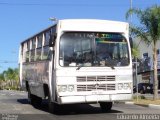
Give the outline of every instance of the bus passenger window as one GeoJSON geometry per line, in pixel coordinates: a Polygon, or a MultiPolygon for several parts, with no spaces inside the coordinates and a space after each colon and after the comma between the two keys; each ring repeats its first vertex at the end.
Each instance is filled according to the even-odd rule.
{"type": "Polygon", "coordinates": [[[27,44],[27,51],[31,50],[30,49],[30,41],[28,41],[27,44]]]}
{"type": "Polygon", "coordinates": [[[30,52],[30,41],[29,41],[24,45],[24,50],[23,48],[25,55],[24,53],[25,58],[24,56],[24,62],[29,62],[30,52]]]}
{"type": "Polygon", "coordinates": [[[49,49],[50,51],[49,47],[49,43],[51,31],[49,30],[45,32],[44,37],[44,44],[42,54],[42,60],[46,60],[49,59],[49,49]]]}
{"type": "Polygon", "coordinates": [[[42,46],[42,41],[43,35],[40,35],[36,38],[38,38],[37,48],[43,47],[42,46]]]}
{"type": "Polygon", "coordinates": [[[42,48],[37,48],[36,53],[36,61],[41,60],[41,54],[42,48]]]}
{"type": "Polygon", "coordinates": [[[30,62],[31,60],[32,62],[35,61],[35,54],[36,42],[36,38],[33,38],[32,41],[31,47],[32,45],[31,50],[30,62]]]}
{"type": "Polygon", "coordinates": [[[43,49],[42,61],[43,60],[47,60],[49,56],[49,46],[45,46],[43,49]]]}
{"type": "Polygon", "coordinates": [[[38,40],[36,52],[36,61],[37,61],[41,60],[41,56],[42,48],[42,41],[43,35],[40,35],[36,38],[38,38],[38,40]]]}
{"type": "Polygon", "coordinates": [[[27,51],[25,55],[25,62],[29,62],[29,51],[27,51]]]}
{"type": "Polygon", "coordinates": [[[48,30],[45,34],[45,39],[44,46],[50,45],[49,44],[50,36],[51,32],[49,31],[48,30]]]}
{"type": "Polygon", "coordinates": [[[35,50],[31,50],[30,62],[31,61],[35,61],[35,50]]]}
{"type": "Polygon", "coordinates": [[[36,38],[32,39],[32,48],[30,49],[35,49],[36,45],[36,39],[34,39],[36,38]]]}

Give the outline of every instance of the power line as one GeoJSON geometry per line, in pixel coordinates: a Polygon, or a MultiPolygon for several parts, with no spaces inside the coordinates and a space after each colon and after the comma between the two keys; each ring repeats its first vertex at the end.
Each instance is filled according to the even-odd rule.
{"type": "MultiPolygon", "coordinates": [[[[115,4],[113,3],[114,4],[104,3],[98,3],[100,4],[94,3],[14,3],[4,2],[0,2],[0,5],[11,6],[56,6],[54,7],[59,6],[69,6],[73,7],[74,6],[83,7],[87,6],[85,7],[94,7],[98,6],[105,7],[117,7],[128,6],[128,5],[127,3],[122,5],[118,4],[120,3],[115,4]]],[[[150,5],[150,2],[147,3],[147,2],[143,3],[138,3],[134,5],[138,6],[136,5],[140,6],[139,5],[141,6],[150,5]]]]}
{"type": "Polygon", "coordinates": [[[7,5],[20,6],[42,6],[47,5],[47,6],[52,4],[44,4],[34,3],[36,4],[30,3],[6,3],[2,2],[4,3],[0,3],[0,5],[7,5]]]}
{"type": "Polygon", "coordinates": [[[78,4],[74,3],[14,3],[0,2],[0,5],[11,5],[15,6],[13,5],[18,6],[106,6],[106,4],[91,4],[83,3],[85,4],[81,3],[80,4],[76,3],[78,4]]]}
{"type": "MultiPolygon", "coordinates": [[[[116,6],[116,7],[119,6],[123,6],[118,3],[116,4],[101,3],[100,4],[94,3],[14,3],[4,2],[0,2],[0,5],[5,5],[10,6],[8,5],[15,6],[105,6],[106,7],[113,6],[111,7],[116,6]]],[[[122,5],[126,6],[129,4],[124,4],[122,5]]]]}
{"type": "Polygon", "coordinates": [[[11,61],[3,60],[5,61],[0,61],[0,63],[19,63],[16,61],[11,61]]]}

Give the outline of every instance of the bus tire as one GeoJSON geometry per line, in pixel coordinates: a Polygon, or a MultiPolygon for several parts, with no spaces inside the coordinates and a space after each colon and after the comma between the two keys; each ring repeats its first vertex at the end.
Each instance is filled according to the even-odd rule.
{"type": "Polygon", "coordinates": [[[42,102],[42,98],[34,95],[34,101],[33,106],[37,108],[38,107],[40,107],[42,102]]]}
{"type": "Polygon", "coordinates": [[[28,102],[35,107],[39,107],[40,106],[42,102],[42,98],[36,96],[32,94],[31,93],[30,88],[28,88],[28,102]]]}
{"type": "Polygon", "coordinates": [[[112,102],[101,102],[99,103],[101,108],[101,109],[103,112],[107,112],[111,111],[112,106],[112,102]]]}
{"type": "Polygon", "coordinates": [[[34,103],[34,96],[35,95],[31,94],[30,88],[28,88],[28,101],[32,106],[34,103]]]}
{"type": "Polygon", "coordinates": [[[59,109],[58,104],[55,103],[51,101],[51,95],[49,93],[48,98],[48,109],[50,113],[56,113],[60,110],[57,109],[59,109]]]}

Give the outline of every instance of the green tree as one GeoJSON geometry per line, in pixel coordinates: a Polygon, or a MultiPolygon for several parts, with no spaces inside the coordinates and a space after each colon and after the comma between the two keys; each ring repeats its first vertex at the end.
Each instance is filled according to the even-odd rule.
{"type": "Polygon", "coordinates": [[[3,89],[3,84],[5,79],[4,76],[4,72],[0,74],[0,90],[3,89]]]}
{"type": "Polygon", "coordinates": [[[8,89],[18,89],[19,83],[19,69],[18,68],[12,69],[13,68],[8,68],[7,70],[3,72],[4,79],[6,84],[5,88],[8,89]]]}
{"type": "Polygon", "coordinates": [[[20,69],[16,68],[14,70],[14,79],[17,81],[19,81],[19,70],[20,69]]]}
{"type": "Polygon", "coordinates": [[[0,75],[0,81],[4,81],[4,74],[2,72],[0,75]]]}
{"type": "Polygon", "coordinates": [[[19,74],[18,76],[19,70],[18,68],[12,69],[13,68],[8,68],[8,70],[6,71],[4,71],[4,75],[6,80],[18,80],[19,78],[19,74]]]}
{"type": "Polygon", "coordinates": [[[6,70],[4,74],[6,80],[12,80],[13,79],[14,71],[12,68],[8,68],[7,72],[6,70]]]}
{"type": "Polygon", "coordinates": [[[146,44],[150,44],[153,45],[153,53],[154,73],[154,95],[153,100],[158,99],[158,84],[157,67],[157,47],[156,45],[158,40],[160,40],[160,6],[156,5],[153,6],[148,8],[147,8],[143,10],[134,8],[129,10],[128,11],[126,14],[126,18],[128,19],[130,15],[135,14],[139,20],[140,24],[139,26],[135,26],[131,25],[131,32],[137,37],[146,42],[146,44]]]}
{"type": "Polygon", "coordinates": [[[132,55],[132,57],[137,58],[139,57],[139,52],[140,54],[139,49],[137,44],[133,42],[133,48],[131,49],[132,55]]]}

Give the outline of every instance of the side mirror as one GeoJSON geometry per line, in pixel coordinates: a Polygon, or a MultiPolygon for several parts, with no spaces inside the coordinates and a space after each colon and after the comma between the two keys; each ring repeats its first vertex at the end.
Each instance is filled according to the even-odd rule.
{"type": "Polygon", "coordinates": [[[54,47],[56,38],[58,36],[55,34],[51,34],[50,37],[49,43],[49,47],[54,47]]]}
{"type": "Polygon", "coordinates": [[[132,37],[129,37],[129,39],[131,50],[133,47],[133,41],[132,37]]]}

